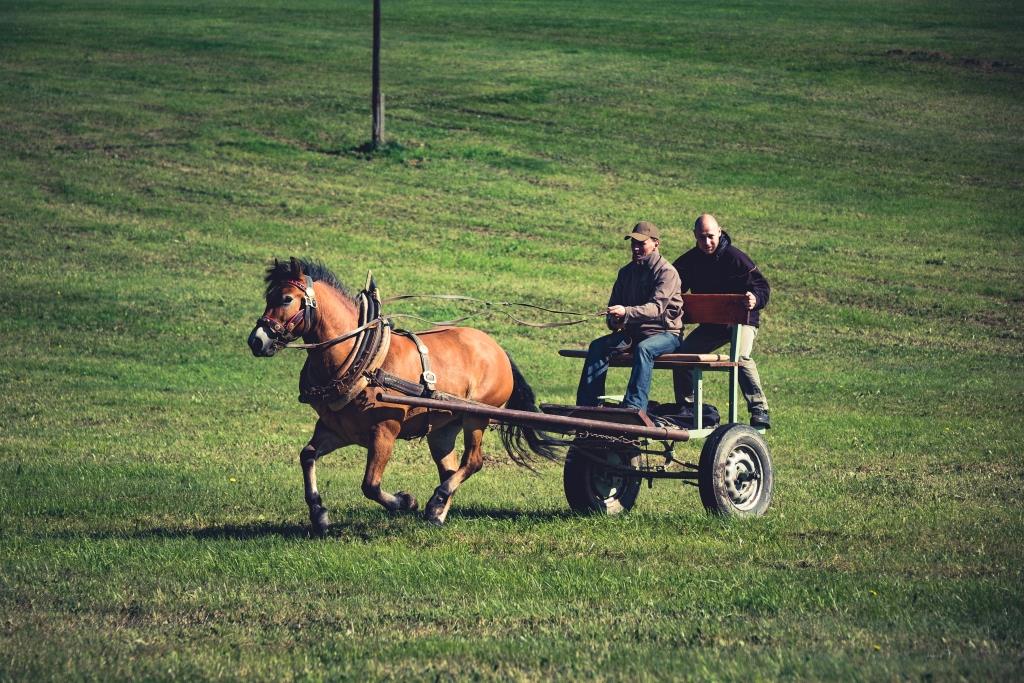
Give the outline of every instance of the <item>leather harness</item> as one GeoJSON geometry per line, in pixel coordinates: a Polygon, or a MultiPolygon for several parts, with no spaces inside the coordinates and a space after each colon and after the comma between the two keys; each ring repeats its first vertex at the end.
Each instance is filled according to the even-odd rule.
{"type": "MultiPolygon", "coordinates": [[[[340,411],[370,385],[391,389],[410,396],[438,398],[456,398],[435,390],[437,379],[430,365],[428,348],[417,335],[410,331],[394,328],[392,322],[381,315],[381,300],[372,273],[368,273],[366,285],[357,298],[359,309],[359,326],[352,349],[339,370],[337,378],[324,385],[306,387],[301,381],[299,401],[305,403],[327,402],[331,411],[340,411]],[[408,337],[416,347],[420,358],[422,370],[419,384],[413,383],[383,371],[381,367],[389,352],[392,333],[408,337]]],[[[308,292],[313,290],[309,282],[308,292]]],[[[292,319],[299,318],[301,312],[292,319]]],[[[312,305],[315,310],[315,300],[312,305]]]]}

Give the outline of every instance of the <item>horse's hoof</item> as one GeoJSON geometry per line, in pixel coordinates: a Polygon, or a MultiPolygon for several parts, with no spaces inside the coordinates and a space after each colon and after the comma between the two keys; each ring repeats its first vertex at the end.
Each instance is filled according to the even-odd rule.
{"type": "Polygon", "coordinates": [[[426,522],[434,526],[440,527],[444,525],[445,521],[445,516],[438,514],[432,514],[428,511],[424,516],[426,522]]]}
{"type": "Polygon", "coordinates": [[[326,536],[330,523],[328,511],[327,509],[321,507],[315,511],[311,511],[310,517],[314,529],[319,536],[322,537],[326,536]]]}
{"type": "Polygon", "coordinates": [[[398,509],[404,511],[414,511],[418,509],[418,501],[413,495],[403,491],[395,492],[395,497],[398,499],[399,503],[398,509]]]}
{"type": "Polygon", "coordinates": [[[444,524],[447,514],[446,504],[448,499],[435,493],[435,494],[428,503],[424,513],[426,521],[436,526],[440,526],[444,524]]]}

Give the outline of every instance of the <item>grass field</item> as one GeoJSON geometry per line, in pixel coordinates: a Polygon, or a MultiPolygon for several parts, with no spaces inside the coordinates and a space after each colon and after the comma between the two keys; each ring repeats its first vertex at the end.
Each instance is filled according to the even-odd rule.
{"type": "MultiPolygon", "coordinates": [[[[775,679],[942,680],[1024,679],[1024,515],[1018,497],[1024,477],[1024,291],[1024,13],[1016,2],[643,2],[385,2],[383,73],[390,147],[373,156],[360,151],[369,136],[370,2],[10,0],[0,3],[0,250],[5,272],[0,308],[0,680],[97,679],[770,680],[775,679]],[[268,259],[293,255],[319,258],[355,289],[371,267],[384,293],[454,293],[582,311],[598,310],[626,253],[620,235],[640,217],[658,223],[670,258],[691,246],[688,231],[700,211],[712,211],[774,286],[756,350],[772,409],[776,499],[767,517],[741,522],[708,518],[694,489],[666,481],[643,491],[633,514],[612,519],[570,516],[556,465],[532,474],[511,464],[492,440],[485,469],[460,489],[447,525],[436,530],[416,516],[389,516],[359,493],[364,453],[349,447],[326,457],[318,476],[335,525],[327,539],[310,539],[297,453],[310,434],[315,414],[296,400],[301,351],[255,360],[244,341],[262,307],[262,277],[268,259]]],[[[554,352],[600,334],[599,324],[535,331],[494,316],[477,322],[510,351],[543,401],[570,402],[579,366],[554,352]]],[[[400,444],[384,484],[428,497],[436,477],[424,443],[400,444]]],[[[394,308],[437,320],[463,310],[420,301],[394,308]]],[[[710,399],[722,407],[726,388],[712,380],[710,399]]],[[[668,398],[671,384],[662,376],[653,397],[668,398]]]]}

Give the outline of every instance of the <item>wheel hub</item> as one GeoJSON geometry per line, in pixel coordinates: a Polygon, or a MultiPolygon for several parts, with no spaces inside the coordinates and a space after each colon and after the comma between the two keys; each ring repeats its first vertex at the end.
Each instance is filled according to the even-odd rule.
{"type": "Polygon", "coordinates": [[[730,499],[735,506],[741,509],[751,506],[756,503],[760,490],[761,474],[758,459],[746,449],[741,447],[733,450],[727,458],[724,469],[724,483],[730,499]]]}

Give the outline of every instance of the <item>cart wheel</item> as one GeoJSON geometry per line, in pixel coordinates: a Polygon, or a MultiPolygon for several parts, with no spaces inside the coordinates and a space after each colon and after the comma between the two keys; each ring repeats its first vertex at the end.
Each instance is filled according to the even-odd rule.
{"type": "Polygon", "coordinates": [[[586,514],[592,513],[614,515],[629,511],[635,504],[641,485],[640,478],[611,471],[602,466],[601,462],[623,467],[635,466],[639,456],[639,450],[624,444],[614,447],[588,442],[584,444],[575,444],[568,449],[563,473],[563,482],[565,494],[570,507],[575,513],[586,514]],[[591,458],[583,454],[584,450],[591,458]]]}
{"type": "Polygon", "coordinates": [[[698,482],[701,501],[708,512],[721,515],[750,516],[762,516],[771,503],[773,484],[773,472],[768,448],[761,434],[749,426],[736,423],[720,426],[707,438],[701,453],[698,470],[698,482]]]}

